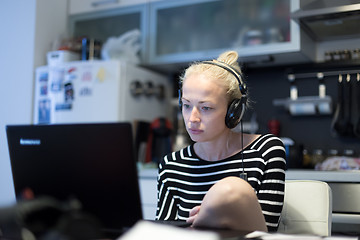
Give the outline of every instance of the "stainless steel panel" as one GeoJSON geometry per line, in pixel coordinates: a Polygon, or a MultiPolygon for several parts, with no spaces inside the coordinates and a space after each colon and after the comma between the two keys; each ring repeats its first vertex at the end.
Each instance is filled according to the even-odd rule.
{"type": "Polygon", "coordinates": [[[332,190],[333,202],[333,212],[354,213],[360,213],[360,183],[328,183],[332,190]]]}

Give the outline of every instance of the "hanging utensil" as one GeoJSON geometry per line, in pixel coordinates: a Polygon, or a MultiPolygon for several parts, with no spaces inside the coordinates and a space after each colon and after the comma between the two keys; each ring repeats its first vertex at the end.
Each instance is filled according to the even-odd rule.
{"type": "Polygon", "coordinates": [[[345,136],[346,134],[347,118],[346,114],[347,114],[346,108],[345,110],[346,105],[345,98],[346,100],[345,91],[345,82],[347,81],[343,81],[343,78],[341,74],[339,74],[338,83],[338,99],[336,107],[336,109],[331,127],[334,134],[334,135],[345,136]]]}
{"type": "Polygon", "coordinates": [[[350,74],[347,74],[346,79],[346,80],[344,83],[344,100],[345,118],[345,129],[344,127],[345,135],[348,136],[353,136],[353,132],[352,115],[352,100],[351,81],[350,74]]]}
{"type": "Polygon", "coordinates": [[[354,97],[353,99],[355,100],[354,105],[355,103],[354,113],[355,115],[353,119],[354,119],[354,135],[360,138],[360,73],[357,73],[357,75],[355,83],[353,89],[354,93],[354,97]]]}

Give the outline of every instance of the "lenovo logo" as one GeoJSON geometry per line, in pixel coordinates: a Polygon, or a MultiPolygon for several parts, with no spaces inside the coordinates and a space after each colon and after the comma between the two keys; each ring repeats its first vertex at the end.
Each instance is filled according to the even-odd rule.
{"type": "Polygon", "coordinates": [[[20,141],[20,145],[39,145],[41,144],[41,140],[39,139],[22,139],[21,137],[20,141]]]}

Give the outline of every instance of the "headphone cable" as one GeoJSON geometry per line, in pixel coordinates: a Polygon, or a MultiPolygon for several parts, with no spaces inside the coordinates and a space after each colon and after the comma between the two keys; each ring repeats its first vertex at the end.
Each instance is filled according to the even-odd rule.
{"type": "Polygon", "coordinates": [[[243,137],[243,122],[244,121],[240,120],[241,132],[241,145],[242,149],[241,153],[242,163],[242,172],[240,174],[240,178],[245,179],[243,180],[247,181],[247,173],[245,173],[244,166],[244,152],[243,137]]]}

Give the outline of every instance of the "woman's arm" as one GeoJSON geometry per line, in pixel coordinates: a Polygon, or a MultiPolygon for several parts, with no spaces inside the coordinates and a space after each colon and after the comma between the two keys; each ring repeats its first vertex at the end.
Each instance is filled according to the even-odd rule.
{"type": "Polygon", "coordinates": [[[285,150],[284,146],[282,142],[278,137],[272,136],[268,140],[262,148],[262,154],[264,161],[266,164],[263,177],[259,188],[257,194],[257,196],[266,220],[268,229],[270,231],[275,231],[277,230],[281,212],[282,210],[284,197],[285,179],[285,171],[286,167],[285,156],[285,150]]]}

